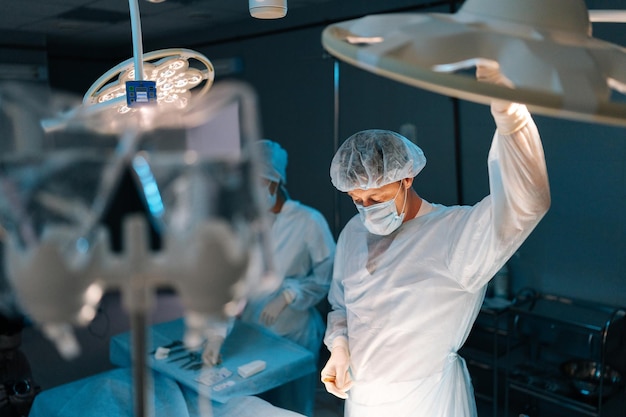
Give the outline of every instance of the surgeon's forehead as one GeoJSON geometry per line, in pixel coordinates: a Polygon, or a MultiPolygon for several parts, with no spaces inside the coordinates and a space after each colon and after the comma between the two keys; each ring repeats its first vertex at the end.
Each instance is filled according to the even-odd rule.
{"type": "Polygon", "coordinates": [[[399,183],[395,182],[383,186],[378,188],[362,189],[355,189],[346,193],[352,198],[365,199],[380,196],[388,195],[391,191],[394,195],[397,190],[398,184],[399,183]]]}

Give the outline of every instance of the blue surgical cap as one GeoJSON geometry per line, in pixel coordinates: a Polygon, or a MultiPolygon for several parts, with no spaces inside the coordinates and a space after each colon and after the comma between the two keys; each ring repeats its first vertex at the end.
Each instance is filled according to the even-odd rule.
{"type": "Polygon", "coordinates": [[[260,165],[260,174],[262,177],[274,182],[286,184],[287,182],[286,176],[287,158],[288,160],[287,152],[277,143],[270,140],[264,139],[256,142],[255,145],[259,155],[260,165]]]}
{"type": "Polygon", "coordinates": [[[422,150],[402,135],[388,130],[371,129],[358,132],[348,138],[340,147],[333,158],[330,168],[331,182],[339,191],[346,192],[356,189],[366,189],[379,188],[387,184],[407,178],[413,178],[422,170],[426,163],[426,159],[422,150]]]}

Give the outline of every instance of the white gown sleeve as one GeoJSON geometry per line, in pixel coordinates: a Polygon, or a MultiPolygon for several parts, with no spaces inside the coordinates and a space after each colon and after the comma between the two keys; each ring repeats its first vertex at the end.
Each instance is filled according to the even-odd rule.
{"type": "Polygon", "coordinates": [[[517,247],[526,238],[546,213],[550,205],[550,192],[545,158],[541,141],[537,128],[525,106],[518,104],[511,104],[507,113],[492,112],[497,125],[497,130],[489,155],[489,169],[490,191],[493,201],[494,226],[498,237],[503,243],[510,239],[517,247]],[[502,135],[502,130],[510,132],[502,135]],[[522,241],[518,241],[520,236],[523,236],[522,241]]]}
{"type": "Polygon", "coordinates": [[[492,113],[497,127],[490,150],[488,160],[490,195],[467,211],[451,232],[448,267],[463,287],[471,291],[477,291],[487,283],[521,245],[546,213],[550,205],[550,195],[547,171],[542,144],[537,128],[528,111],[524,105],[512,103],[506,108],[498,110],[492,106],[492,113]]]}
{"type": "Polygon", "coordinates": [[[345,236],[340,235],[337,245],[337,250],[335,256],[335,264],[333,276],[328,296],[328,299],[331,309],[327,317],[327,325],[324,342],[330,351],[333,346],[333,342],[338,338],[345,338],[347,341],[347,316],[344,298],[344,289],[338,271],[343,270],[343,259],[342,261],[343,252],[342,247],[345,236]]]}
{"type": "Polygon", "coordinates": [[[293,301],[290,304],[290,308],[297,310],[306,310],[318,304],[328,293],[332,276],[334,255],[335,253],[335,242],[327,222],[320,215],[313,217],[306,236],[302,238],[307,242],[308,250],[312,265],[310,271],[306,276],[292,277],[286,277],[283,283],[283,289],[290,292],[289,296],[293,297],[293,301]]]}

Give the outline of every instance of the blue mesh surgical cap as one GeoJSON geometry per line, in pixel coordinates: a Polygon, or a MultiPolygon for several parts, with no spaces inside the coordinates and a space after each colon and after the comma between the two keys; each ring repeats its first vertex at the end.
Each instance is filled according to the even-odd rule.
{"type": "Polygon", "coordinates": [[[288,156],[286,150],[282,148],[279,144],[271,140],[263,139],[254,143],[259,156],[260,175],[264,178],[274,182],[286,184],[286,171],[288,156]]]}
{"type": "Polygon", "coordinates": [[[349,137],[339,148],[332,160],[330,170],[332,184],[340,191],[347,192],[356,189],[368,189],[377,188],[407,178],[413,178],[422,170],[426,163],[426,159],[422,150],[402,135],[388,130],[371,129],[358,132],[349,137]]]}

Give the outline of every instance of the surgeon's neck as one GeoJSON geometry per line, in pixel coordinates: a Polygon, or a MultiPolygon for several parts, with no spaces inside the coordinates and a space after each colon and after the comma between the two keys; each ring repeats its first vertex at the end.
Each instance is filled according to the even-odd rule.
{"type": "Polygon", "coordinates": [[[414,219],[417,215],[420,209],[422,204],[422,200],[412,187],[407,190],[407,201],[406,212],[403,223],[404,222],[414,219]]]}

